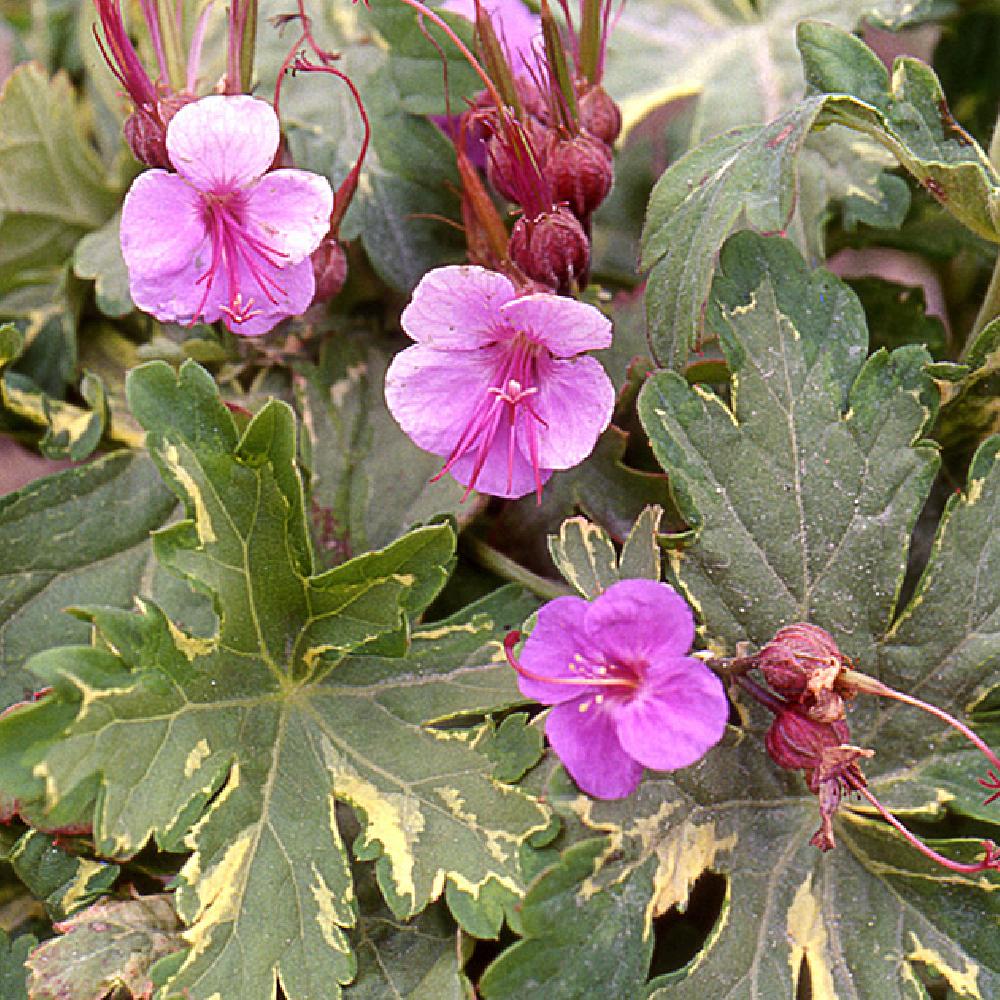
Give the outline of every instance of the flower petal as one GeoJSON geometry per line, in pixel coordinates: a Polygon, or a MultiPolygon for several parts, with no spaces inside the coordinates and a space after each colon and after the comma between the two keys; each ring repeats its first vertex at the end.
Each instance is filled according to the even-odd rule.
{"type": "Polygon", "coordinates": [[[569,357],[588,350],[609,347],[612,341],[612,323],[596,307],[565,297],[547,293],[537,293],[518,298],[503,305],[501,312],[504,318],[514,329],[530,333],[534,339],[543,344],[557,357],[569,357]]]}
{"type": "Polygon", "coordinates": [[[176,170],[199,190],[218,193],[240,189],[263,175],[273,161],[279,142],[279,123],[273,108],[267,102],[244,95],[223,96],[215,94],[183,106],[171,119],[167,128],[166,143],[169,158],[176,170]]]}
{"type": "Polygon", "coordinates": [[[385,378],[385,397],[390,412],[404,431],[420,448],[445,457],[450,453],[472,418],[476,407],[489,397],[487,392],[497,367],[497,349],[455,353],[435,350],[418,343],[397,354],[388,368],[385,378]]]}
{"type": "Polygon", "coordinates": [[[439,349],[456,350],[471,350],[497,341],[497,331],[501,324],[500,306],[515,296],[514,286],[505,276],[478,266],[468,265],[454,265],[434,269],[424,276],[414,290],[410,303],[401,314],[401,326],[413,340],[439,349]]]}
{"type": "Polygon", "coordinates": [[[594,797],[605,799],[623,798],[635,790],[642,778],[642,766],[632,759],[623,748],[618,737],[614,718],[602,707],[595,704],[592,695],[562,703],[553,708],[546,721],[545,731],[551,745],[565,767],[581,789],[594,797]]]}
{"type": "Polygon", "coordinates": [[[206,283],[200,280],[207,271],[211,253],[208,239],[182,270],[168,275],[130,277],[130,292],[137,307],[163,321],[188,325],[197,321],[211,323],[221,318],[233,332],[246,336],[255,336],[265,333],[286,317],[304,312],[311,302],[315,285],[310,259],[271,273],[280,286],[280,292],[270,286],[276,301],[271,302],[241,262],[238,273],[238,285],[243,302],[253,299],[250,319],[238,324],[227,310],[230,304],[230,292],[227,281],[220,275],[209,288],[206,296],[206,283]]]}
{"type": "Polygon", "coordinates": [[[254,299],[250,318],[242,322],[237,322],[232,315],[222,310],[223,318],[227,327],[234,333],[244,336],[258,336],[270,331],[275,325],[287,317],[302,314],[310,306],[315,290],[315,279],[311,260],[307,258],[284,268],[268,272],[280,288],[280,292],[269,285],[274,300],[261,292],[258,285],[243,266],[240,271],[241,289],[250,289],[249,295],[254,299]]]}
{"type": "Polygon", "coordinates": [[[201,195],[180,177],[164,170],[154,169],[140,174],[134,181],[124,199],[120,229],[121,248],[131,281],[175,273],[190,266],[193,258],[206,239],[207,233],[201,209],[201,195]]]}
{"type": "Polygon", "coordinates": [[[267,173],[247,192],[246,205],[247,221],[260,231],[264,243],[272,250],[287,257],[290,263],[297,263],[312,254],[329,230],[333,199],[333,192],[327,179],[317,174],[295,169],[281,169],[267,173]]]}
{"type": "MultiPolygon", "coordinates": [[[[573,679],[576,672],[575,656],[584,652],[586,640],[583,625],[587,604],[581,597],[565,596],[550,601],[539,610],[535,627],[525,643],[520,655],[520,664],[531,673],[561,679],[573,679]]],[[[572,698],[577,699],[585,692],[577,685],[549,684],[519,675],[518,685],[523,695],[544,704],[556,704],[572,698]]],[[[601,688],[594,688],[592,693],[597,693],[601,688]]]]}
{"type": "MultiPolygon", "coordinates": [[[[576,359],[551,361],[540,371],[538,393],[531,402],[532,407],[545,424],[537,427],[539,464],[545,468],[564,469],[577,465],[591,453],[601,432],[608,426],[612,415],[615,394],[613,385],[601,365],[593,358],[581,357],[576,359]]],[[[519,444],[524,454],[530,454],[527,436],[527,420],[522,419],[518,428],[519,444]]]]}
{"type": "Polygon", "coordinates": [[[585,627],[591,647],[602,651],[612,660],[622,664],[650,662],[682,656],[690,649],[694,636],[694,622],[692,612],[686,601],[666,584],[644,579],[628,579],[612,585],[588,607],[585,627]]]}
{"type": "Polygon", "coordinates": [[[661,663],[658,670],[648,673],[637,696],[616,707],[617,734],[626,752],[644,766],[657,770],[673,770],[693,764],[723,737],[729,709],[722,682],[703,664],[691,658],[678,658],[667,663],[661,663]]]}

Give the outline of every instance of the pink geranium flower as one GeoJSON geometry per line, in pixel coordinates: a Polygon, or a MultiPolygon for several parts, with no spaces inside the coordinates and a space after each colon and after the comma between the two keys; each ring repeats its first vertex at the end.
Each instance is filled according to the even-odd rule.
{"type": "Polygon", "coordinates": [[[386,374],[385,391],[388,407],[404,431],[419,447],[446,458],[441,474],[449,473],[467,488],[502,497],[520,497],[534,490],[539,492],[553,470],[569,468],[586,459],[610,419],[614,400],[613,386],[599,363],[580,352],[610,346],[612,324],[595,307],[545,292],[518,297],[514,285],[504,275],[476,266],[449,266],[432,270],[420,281],[400,319],[404,330],[417,344],[397,354],[386,374]]]}
{"type": "Polygon", "coordinates": [[[517,671],[520,690],[527,697],[553,707],[546,721],[545,733],[556,754],[582,790],[595,797],[609,799],[625,797],[638,787],[644,767],[665,772],[692,765],[722,738],[728,715],[728,702],[721,682],[702,661],[687,656],[694,636],[693,616],[686,602],[668,585],[641,578],[616,582],[591,603],[577,597],[559,597],[539,609],[536,626],[525,643],[519,661],[512,654],[520,634],[511,632],[506,643],[508,658],[517,671]]]}
{"type": "Polygon", "coordinates": [[[182,107],[171,119],[166,132],[166,151],[177,174],[156,168],[137,176],[124,201],[121,226],[122,250],[129,274],[131,296],[136,305],[162,321],[186,324],[223,319],[231,331],[250,336],[264,334],[283,318],[304,312],[312,301],[315,285],[310,256],[328,232],[334,196],[327,179],[295,168],[269,171],[279,144],[279,123],[271,105],[246,95],[207,97],[182,107]]]}

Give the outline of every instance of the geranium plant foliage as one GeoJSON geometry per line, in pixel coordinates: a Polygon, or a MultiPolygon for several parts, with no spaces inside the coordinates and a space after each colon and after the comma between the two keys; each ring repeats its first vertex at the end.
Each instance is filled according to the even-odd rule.
{"type": "Polygon", "coordinates": [[[997,12],[926,3],[449,2],[324,0],[138,3],[10,4],[0,20],[0,796],[0,996],[14,1000],[322,1000],[376,998],[976,998],[1000,997],[1000,154],[997,70],[980,39],[1000,37],[997,12]]]}

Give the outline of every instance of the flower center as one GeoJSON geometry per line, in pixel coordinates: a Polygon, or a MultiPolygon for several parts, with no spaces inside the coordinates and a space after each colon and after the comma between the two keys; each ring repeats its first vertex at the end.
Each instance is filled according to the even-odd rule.
{"type": "Polygon", "coordinates": [[[252,231],[245,212],[245,200],[240,192],[228,192],[223,194],[203,193],[202,200],[205,224],[211,241],[212,255],[208,268],[196,281],[205,284],[204,294],[192,322],[202,315],[209,295],[217,278],[225,281],[228,304],[220,307],[237,325],[261,314],[262,310],[254,308],[255,298],[252,289],[241,289],[241,280],[247,276],[261,294],[274,304],[286,293],[268,271],[283,268],[288,259],[288,255],[267,244],[252,231]]]}
{"type": "MultiPolygon", "coordinates": [[[[641,669],[638,665],[622,664],[610,660],[601,653],[591,659],[577,652],[567,667],[570,676],[553,676],[537,674],[524,667],[514,655],[514,647],[521,638],[520,633],[515,630],[508,633],[504,641],[504,651],[509,664],[521,675],[529,679],[549,684],[610,689],[607,694],[631,697],[641,686],[641,669]]],[[[594,699],[598,704],[602,703],[604,695],[600,694],[594,699]]]]}
{"type": "Polygon", "coordinates": [[[538,426],[549,426],[534,408],[533,397],[539,393],[539,365],[545,348],[521,333],[516,333],[510,340],[501,343],[503,350],[491,384],[474,408],[467,424],[459,436],[442,469],[430,481],[436,481],[449,472],[459,459],[471,454],[475,459],[463,501],[474,488],[497,437],[506,433],[507,441],[507,491],[512,489],[515,457],[518,450],[517,435],[519,426],[526,440],[529,461],[533,470],[537,496],[540,503],[542,484],[538,453],[538,426]]]}

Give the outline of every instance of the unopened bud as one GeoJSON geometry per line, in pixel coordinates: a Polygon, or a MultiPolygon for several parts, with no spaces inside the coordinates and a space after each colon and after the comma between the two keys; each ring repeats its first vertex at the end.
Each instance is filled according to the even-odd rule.
{"type": "Polygon", "coordinates": [[[514,146],[507,136],[501,132],[492,136],[488,142],[486,160],[487,178],[495,191],[504,199],[525,207],[525,195],[539,185],[535,180],[545,168],[545,152],[548,130],[534,119],[520,125],[525,140],[514,146]]]}
{"type": "Polygon", "coordinates": [[[605,199],[612,188],[614,176],[613,158],[607,144],[583,131],[577,135],[551,142],[546,152],[544,171],[555,202],[566,202],[579,219],[587,219],[605,199]]]}
{"type": "Polygon", "coordinates": [[[828,632],[818,626],[808,623],[798,623],[781,628],[772,640],[763,647],[758,655],[758,664],[772,689],[791,701],[799,703],[812,718],[822,722],[830,722],[844,717],[843,693],[836,684],[846,664],[845,658],[828,632]]]}
{"type": "Polygon", "coordinates": [[[123,133],[129,147],[136,159],[149,166],[172,169],[166,147],[166,130],[170,121],[180,108],[196,99],[190,95],[172,94],[160,100],[154,105],[143,105],[136,108],[123,124],[123,133]]]}
{"type": "Polygon", "coordinates": [[[590,243],[579,220],[565,207],[559,206],[534,218],[521,217],[514,225],[508,247],[510,258],[525,275],[560,293],[567,293],[585,285],[590,261],[590,243]]]}
{"type": "Polygon", "coordinates": [[[348,268],[346,255],[340,243],[332,236],[328,235],[311,255],[311,259],[315,281],[315,289],[312,304],[324,303],[335,297],[341,290],[345,282],[348,268]]]}
{"type": "Polygon", "coordinates": [[[578,103],[580,123],[584,129],[609,146],[616,140],[621,131],[622,121],[621,112],[617,104],[601,86],[595,84],[578,97],[578,103]]]}

